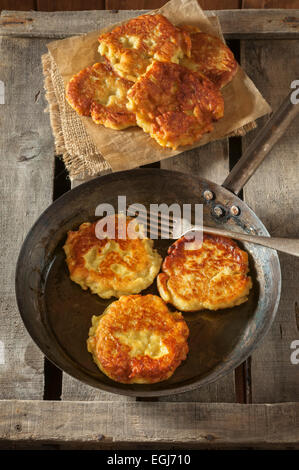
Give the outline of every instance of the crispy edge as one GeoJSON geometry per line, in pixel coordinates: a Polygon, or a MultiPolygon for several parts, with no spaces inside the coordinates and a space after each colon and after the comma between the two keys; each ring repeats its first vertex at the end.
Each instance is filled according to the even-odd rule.
{"type": "Polygon", "coordinates": [[[206,77],[202,74],[195,74],[185,67],[171,63],[163,63],[158,61],[153,63],[128,92],[128,101],[127,108],[136,114],[137,124],[163,147],[170,147],[175,149],[181,146],[193,144],[205,134],[213,129],[212,121],[220,119],[224,113],[224,103],[222,95],[216,86],[206,77]],[[169,103],[163,104],[163,97],[169,97],[168,91],[171,85],[176,86],[179,81],[179,88],[185,92],[175,94],[181,97],[186,101],[177,104],[178,111],[168,111],[169,103]],[[188,83],[190,89],[188,94],[192,96],[192,104],[188,109],[186,89],[188,83]],[[156,103],[152,102],[157,96],[162,103],[156,99],[156,103]],[[192,108],[193,116],[187,114],[192,108]],[[213,101],[217,105],[213,107],[213,101]],[[147,102],[147,108],[144,107],[147,102]]]}
{"type": "Polygon", "coordinates": [[[126,103],[124,103],[123,109],[116,105],[109,107],[96,102],[92,95],[92,93],[84,95],[80,90],[87,80],[89,76],[96,75],[97,70],[100,66],[106,74],[113,74],[119,80],[120,80],[123,86],[127,87],[127,91],[131,87],[132,83],[116,74],[113,70],[108,62],[98,62],[91,66],[85,68],[73,76],[67,85],[66,90],[66,100],[77,113],[82,116],[91,116],[93,121],[97,124],[101,124],[108,128],[119,130],[136,125],[136,119],[135,114],[126,109],[126,103]]]}
{"type": "MultiPolygon", "coordinates": [[[[246,284],[242,293],[239,298],[229,303],[220,304],[216,308],[208,307],[202,307],[199,309],[183,309],[174,299],[171,291],[168,287],[168,282],[172,275],[170,271],[172,268],[172,263],[174,259],[182,257],[182,247],[186,241],[185,237],[181,237],[168,248],[168,253],[163,262],[162,267],[162,272],[157,277],[157,287],[162,299],[167,303],[170,303],[176,307],[183,311],[193,311],[206,309],[212,310],[216,310],[228,308],[240,305],[248,300],[248,295],[252,286],[252,281],[251,276],[246,276],[246,284]]],[[[249,270],[248,263],[248,256],[247,252],[241,249],[235,241],[229,238],[220,236],[215,236],[208,234],[204,234],[204,239],[210,239],[233,246],[237,251],[240,258],[240,265],[246,265],[247,269],[243,274],[247,274],[249,270]]]]}
{"type": "MultiPolygon", "coordinates": [[[[109,305],[100,317],[94,316],[92,320],[92,326],[89,331],[89,336],[87,340],[87,349],[92,355],[94,361],[101,371],[111,379],[117,382],[131,384],[135,383],[140,384],[147,384],[160,382],[166,380],[172,376],[183,360],[185,360],[189,350],[187,339],[189,335],[189,329],[181,313],[179,312],[170,312],[167,306],[160,297],[150,294],[143,296],[139,295],[123,296],[118,300],[109,305]],[[167,348],[172,347],[173,359],[169,365],[167,371],[167,361],[163,365],[163,360],[142,356],[143,358],[147,358],[145,363],[148,368],[148,378],[142,374],[142,369],[143,363],[138,364],[138,359],[132,357],[132,363],[129,369],[123,364],[118,362],[116,366],[116,374],[113,370],[114,367],[104,366],[98,357],[94,352],[98,340],[95,339],[97,331],[101,326],[101,320],[110,313],[115,314],[109,310],[118,302],[129,302],[133,299],[139,299],[143,301],[150,298],[154,298],[155,302],[159,301],[168,319],[167,326],[170,321],[174,329],[178,329],[171,338],[167,348]]],[[[114,330],[114,322],[108,329],[114,330]]],[[[104,336],[109,339],[110,333],[104,336]]],[[[164,323],[162,328],[166,329],[164,323]]],[[[115,340],[119,343],[119,339],[115,340]]],[[[142,302],[140,307],[142,308],[142,302]]]]}

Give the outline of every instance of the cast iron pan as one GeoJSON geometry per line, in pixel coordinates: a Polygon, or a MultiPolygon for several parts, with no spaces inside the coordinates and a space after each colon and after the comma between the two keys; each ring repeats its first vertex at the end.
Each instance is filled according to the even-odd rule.
{"type": "MultiPolygon", "coordinates": [[[[151,385],[127,385],[114,382],[104,375],[93,362],[91,354],[87,352],[86,343],[92,315],[100,315],[113,299],[105,300],[82,289],[70,280],[62,248],[68,231],[76,229],[82,222],[95,220],[95,209],[101,202],[109,203],[117,207],[117,195],[126,195],[128,204],[140,203],[148,207],[152,203],[202,203],[204,207],[204,225],[222,224],[223,228],[269,236],[263,224],[248,206],[227,188],[197,177],[160,169],[140,169],[98,177],[77,187],[56,200],[40,217],[30,231],[22,247],[17,264],[16,279],[16,293],[19,309],[24,323],[32,338],[48,358],[61,369],[76,378],[92,386],[114,393],[135,396],[158,396],[187,391],[212,382],[232,370],[248,357],[270,326],[277,310],[280,294],[281,276],[279,262],[276,251],[251,244],[244,244],[244,248],[248,251],[253,285],[248,301],[240,306],[214,312],[205,311],[184,314],[190,330],[188,357],[169,380],[151,385]],[[223,215],[217,219],[213,210],[217,204],[223,208],[223,215]],[[241,212],[236,216],[229,215],[232,204],[238,206],[241,212]],[[214,198],[207,201],[202,194],[207,190],[213,191],[214,198]]],[[[231,187],[239,185],[251,175],[243,169],[254,161],[251,154],[251,160],[247,154],[242,157],[241,168],[230,183],[231,187]]],[[[171,240],[156,240],[155,245],[160,254],[164,257],[171,240]]],[[[155,281],[143,294],[151,293],[158,294],[155,281]]],[[[287,109],[286,115],[279,120],[286,126],[291,111],[287,109]]],[[[254,159],[261,159],[260,152],[256,152],[254,159]]],[[[258,144],[261,151],[264,145],[258,144]]],[[[271,140],[268,134],[266,140],[271,140]]]]}

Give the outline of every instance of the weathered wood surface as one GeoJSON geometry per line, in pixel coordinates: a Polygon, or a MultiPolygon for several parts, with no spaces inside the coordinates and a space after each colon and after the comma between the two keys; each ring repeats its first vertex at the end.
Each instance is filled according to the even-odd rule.
{"type": "Polygon", "coordinates": [[[67,374],[63,372],[62,381],[62,390],[61,399],[65,401],[94,401],[113,402],[110,406],[114,406],[114,402],[136,402],[135,398],[106,392],[83,383],[67,374]]]}
{"type": "MultiPolygon", "coordinates": [[[[299,401],[299,365],[292,364],[290,360],[291,351],[290,346],[292,341],[299,339],[299,324],[297,319],[299,298],[298,288],[299,284],[299,259],[286,255],[280,255],[282,274],[282,292],[280,305],[274,325],[252,357],[251,371],[252,389],[252,399],[254,403],[271,402],[299,401]]],[[[268,156],[244,189],[244,199],[263,221],[273,236],[277,236],[298,238],[299,232],[299,142],[298,129],[299,121],[298,117],[288,129],[283,137],[268,156]]],[[[290,90],[290,83],[299,77],[299,49],[297,41],[244,41],[241,46],[241,64],[245,70],[271,105],[273,110],[277,109],[290,90]]],[[[255,133],[250,133],[242,140],[245,148],[254,137],[255,133]]]]}
{"type": "Polygon", "coordinates": [[[94,443],[100,447],[125,443],[135,444],[145,442],[149,444],[182,442],[189,445],[194,444],[198,447],[209,447],[220,446],[224,447],[253,446],[287,445],[299,449],[299,403],[290,403],[275,405],[206,404],[188,403],[114,403],[96,402],[20,401],[0,401],[0,446],[6,439],[11,441],[63,443],[74,442],[94,443]]]}
{"type": "MultiPolygon", "coordinates": [[[[2,12],[0,25],[1,80],[14,85],[6,88],[6,105],[0,105],[1,134],[0,139],[1,156],[0,165],[0,234],[1,239],[0,310],[1,320],[0,341],[4,341],[4,364],[0,363],[0,399],[42,399],[44,382],[43,373],[44,358],[27,334],[18,313],[14,297],[14,268],[20,245],[33,222],[52,199],[54,150],[48,115],[44,113],[43,85],[40,64],[40,57],[49,38],[80,34],[142,13],[134,11],[110,12],[54,13],[50,16],[35,12],[2,12]]],[[[79,442],[83,439],[100,446],[130,442],[181,442],[202,446],[294,445],[299,448],[298,404],[266,405],[231,405],[235,400],[234,377],[232,373],[215,384],[195,391],[161,399],[161,403],[136,403],[133,399],[103,392],[87,386],[64,374],[62,398],[64,402],[18,401],[0,401],[0,439],[23,440],[79,442]],[[229,402],[226,404],[197,404],[190,401],[204,402],[229,402]]],[[[298,263],[295,258],[281,256],[283,281],[282,302],[273,328],[254,354],[252,360],[252,399],[254,403],[298,401],[299,379],[298,366],[290,363],[290,342],[299,338],[298,325],[298,263]]],[[[254,209],[274,235],[298,237],[298,126],[295,122],[286,135],[245,188],[244,195],[247,203],[254,209]]],[[[288,91],[290,82],[299,77],[298,43],[294,41],[258,41],[245,41],[242,45],[242,65],[275,109],[288,91]]],[[[259,32],[258,38],[298,37],[298,11],[247,12],[247,17],[235,12],[217,12],[227,37],[248,38],[259,32]]],[[[161,166],[185,172],[192,172],[221,183],[228,168],[227,142],[219,142],[165,162],[161,166]]],[[[244,146],[253,138],[252,132],[244,140],[244,146]]]]}
{"type": "Polygon", "coordinates": [[[298,0],[242,0],[241,8],[248,8],[252,9],[259,8],[290,8],[288,9],[294,8],[294,9],[298,8],[298,0]]]}
{"type": "Polygon", "coordinates": [[[28,10],[34,9],[35,7],[35,0],[21,0],[21,3],[20,0],[0,0],[0,10],[3,9],[3,10],[7,9],[12,10],[16,10],[18,9],[23,11],[28,10]]]}
{"type": "Polygon", "coordinates": [[[219,184],[223,182],[229,172],[229,160],[228,139],[222,139],[224,140],[213,142],[201,148],[195,149],[165,160],[160,163],[161,168],[192,174],[212,181],[219,184]]]}
{"type": "MultiPolygon", "coordinates": [[[[106,10],[115,9],[132,9],[136,10],[141,9],[153,9],[162,7],[166,2],[165,0],[106,0],[105,3],[106,10]]],[[[202,9],[212,10],[217,9],[221,10],[224,9],[231,9],[240,7],[240,0],[200,0],[199,3],[202,9]]],[[[281,0],[279,1],[285,1],[281,0]]]]}
{"type": "Polygon", "coordinates": [[[121,11],[90,10],[79,12],[74,11],[56,12],[50,12],[46,13],[33,11],[28,12],[12,11],[2,11],[0,18],[0,35],[6,35],[22,37],[40,37],[56,39],[82,34],[106,27],[111,24],[123,21],[143,13],[142,11],[125,10],[121,11]]]}
{"type": "Polygon", "coordinates": [[[14,280],[16,261],[22,243],[29,229],[39,215],[52,201],[54,150],[52,135],[50,131],[49,118],[44,112],[45,102],[43,95],[43,82],[41,70],[40,57],[45,48],[45,40],[20,39],[0,37],[1,72],[0,79],[4,82],[5,104],[0,104],[0,120],[1,124],[0,143],[0,264],[0,339],[4,352],[4,357],[0,358],[0,398],[16,398],[39,399],[43,397],[44,379],[44,357],[26,332],[15,301],[14,280]]]}
{"type": "MultiPolygon", "coordinates": [[[[36,9],[39,11],[49,12],[50,11],[68,11],[89,10],[93,10],[97,9],[98,10],[105,9],[105,0],[36,0],[36,9]]],[[[19,7],[19,11],[23,9],[19,7]]]]}
{"type": "MultiPolygon", "coordinates": [[[[102,9],[110,10],[111,9],[124,9],[128,10],[132,9],[137,10],[158,8],[165,4],[165,0],[35,0],[0,0],[0,9],[19,10],[26,10],[35,9],[41,11],[63,11],[67,10],[72,11],[79,10],[102,9]]],[[[200,4],[203,9],[212,10],[236,9],[243,8],[298,8],[298,0],[211,0],[200,0],[200,4]]]]}
{"type": "MultiPolygon", "coordinates": [[[[0,19],[0,35],[6,35],[22,37],[43,37],[57,39],[74,35],[86,33],[90,31],[100,29],[111,24],[119,22],[146,12],[138,10],[103,10],[91,10],[79,12],[50,12],[45,15],[43,12],[29,11],[31,12],[2,11],[0,19]]],[[[230,39],[261,38],[267,39],[272,38],[299,38],[299,10],[244,10],[220,10],[215,13],[219,18],[225,38],[230,39]]],[[[207,16],[215,12],[206,11],[207,16]]]]}

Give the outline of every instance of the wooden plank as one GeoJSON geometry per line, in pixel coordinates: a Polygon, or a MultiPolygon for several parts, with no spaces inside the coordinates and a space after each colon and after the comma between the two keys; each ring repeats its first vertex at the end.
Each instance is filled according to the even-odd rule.
{"type": "Polygon", "coordinates": [[[210,403],[235,403],[236,401],[235,387],[234,376],[234,372],[233,372],[220,379],[216,382],[191,391],[174,395],[165,396],[158,399],[159,402],[187,402],[210,403]]]}
{"type": "MultiPolygon", "coordinates": [[[[106,10],[117,9],[121,10],[128,9],[132,9],[136,10],[141,9],[154,9],[162,7],[166,3],[165,0],[106,0],[106,10]]],[[[235,9],[240,8],[240,0],[200,0],[199,3],[202,9],[211,10],[231,9],[235,9]]]]}
{"type": "Polygon", "coordinates": [[[240,0],[224,0],[226,1],[220,0],[198,0],[198,2],[203,10],[225,10],[236,9],[240,8],[241,5],[240,0]]]}
{"type": "Polygon", "coordinates": [[[0,444],[9,441],[13,443],[18,441],[38,443],[44,441],[52,443],[66,443],[75,442],[83,444],[92,443],[101,448],[125,443],[133,445],[140,443],[152,444],[163,443],[173,444],[179,442],[189,446],[193,445],[206,448],[220,447],[259,446],[285,446],[299,448],[299,403],[291,403],[271,405],[209,404],[187,403],[115,403],[95,402],[25,401],[0,401],[0,444]]]}
{"type": "MultiPolygon", "coordinates": [[[[226,139],[205,146],[166,160],[161,161],[161,168],[173,170],[195,175],[211,180],[217,183],[221,184],[227,175],[229,171],[228,140],[226,139]]],[[[159,401],[188,401],[211,402],[235,402],[234,373],[232,372],[217,382],[186,393],[159,398],[159,401]]]]}
{"type": "Polygon", "coordinates": [[[201,148],[200,147],[168,159],[161,161],[161,168],[164,168],[185,173],[191,173],[200,177],[208,179],[220,184],[223,182],[229,171],[229,165],[228,142],[227,138],[222,140],[211,143],[201,148]]]}
{"type": "Polygon", "coordinates": [[[134,11],[99,11],[92,10],[81,12],[70,11],[62,12],[34,12],[2,11],[0,18],[0,35],[5,35],[21,37],[31,37],[62,38],[85,33],[91,31],[100,29],[114,23],[120,22],[143,13],[134,11]]]}
{"type": "Polygon", "coordinates": [[[142,10],[157,9],[164,5],[166,2],[163,0],[105,0],[105,6],[106,10],[142,10]]]}
{"type": "Polygon", "coordinates": [[[105,0],[37,0],[37,10],[42,11],[50,12],[55,11],[70,11],[91,10],[98,10],[105,9],[105,0]]]}
{"type": "Polygon", "coordinates": [[[114,402],[135,402],[135,398],[111,393],[103,391],[85,384],[65,373],[63,373],[62,380],[62,390],[61,399],[67,401],[83,401],[87,402],[89,401],[94,402],[92,401],[114,402]]]}
{"type": "Polygon", "coordinates": [[[43,95],[43,83],[40,58],[45,49],[45,40],[2,38],[0,40],[0,50],[1,64],[0,79],[4,82],[5,92],[5,104],[0,104],[0,120],[1,124],[0,143],[0,244],[1,248],[0,293],[0,315],[1,319],[0,340],[4,348],[4,360],[0,360],[0,398],[17,398],[38,399],[43,396],[44,378],[43,380],[44,358],[25,330],[16,305],[14,289],[14,280],[16,260],[22,243],[28,231],[41,212],[51,203],[54,160],[54,148],[48,115],[43,112],[46,105],[43,95]]]}
{"type": "MultiPolygon", "coordinates": [[[[130,10],[90,11],[80,12],[50,12],[46,14],[42,12],[22,12],[2,11],[0,19],[0,34],[5,35],[23,37],[33,37],[62,38],[99,29],[109,25],[146,12],[130,10]]],[[[248,38],[263,39],[290,39],[299,37],[299,10],[245,10],[218,10],[217,13],[226,39],[244,39],[248,38]]],[[[214,12],[206,11],[207,16],[214,12]]]]}
{"type": "Polygon", "coordinates": [[[23,11],[28,10],[35,9],[35,0],[22,0],[21,2],[18,0],[0,0],[0,11],[3,10],[21,10],[23,11]]]}
{"type": "MultiPolygon", "coordinates": [[[[299,259],[294,257],[280,255],[283,282],[280,306],[273,327],[252,357],[251,373],[252,377],[252,399],[254,403],[269,402],[280,402],[298,400],[299,384],[299,366],[291,364],[290,357],[292,351],[290,347],[291,341],[299,339],[299,334],[296,322],[296,307],[299,301],[298,291],[299,279],[299,259]]],[[[299,231],[299,185],[298,174],[299,168],[298,149],[299,143],[297,119],[289,129],[244,188],[244,199],[263,221],[273,236],[292,237],[297,238],[299,231]]],[[[291,82],[299,77],[299,50],[297,41],[245,41],[241,47],[241,64],[275,111],[289,92],[291,82]]],[[[255,133],[250,133],[244,140],[245,148],[254,137],[255,133]]]]}
{"type": "Polygon", "coordinates": [[[298,0],[242,0],[242,8],[252,8],[250,9],[264,8],[279,9],[277,8],[292,9],[297,9],[299,8],[299,4],[298,0]]]}

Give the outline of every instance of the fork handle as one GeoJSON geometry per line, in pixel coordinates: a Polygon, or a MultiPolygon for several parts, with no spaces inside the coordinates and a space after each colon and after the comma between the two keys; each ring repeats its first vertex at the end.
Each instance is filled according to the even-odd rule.
{"type": "Polygon", "coordinates": [[[294,239],[273,237],[253,236],[237,232],[227,231],[227,230],[204,226],[203,229],[204,232],[213,234],[218,235],[226,236],[237,240],[242,241],[253,243],[277,250],[282,252],[296,256],[299,256],[299,239],[294,239]]]}

